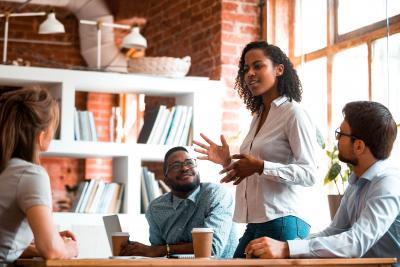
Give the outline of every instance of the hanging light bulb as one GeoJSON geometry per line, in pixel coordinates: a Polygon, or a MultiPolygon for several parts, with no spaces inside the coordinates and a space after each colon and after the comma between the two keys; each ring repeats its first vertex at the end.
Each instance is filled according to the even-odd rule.
{"type": "Polygon", "coordinates": [[[65,33],[65,29],[63,24],[59,21],[57,20],[54,12],[52,11],[47,15],[47,19],[43,22],[40,24],[38,33],[41,34],[48,34],[61,33],[65,33]]]}
{"type": "Polygon", "coordinates": [[[131,31],[128,35],[123,38],[122,46],[127,48],[131,48],[142,49],[147,48],[147,42],[145,38],[140,34],[139,27],[133,27],[131,31]]]}

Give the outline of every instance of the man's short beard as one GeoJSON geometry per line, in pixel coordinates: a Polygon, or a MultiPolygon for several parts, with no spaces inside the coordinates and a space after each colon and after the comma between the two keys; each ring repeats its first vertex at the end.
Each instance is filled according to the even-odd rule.
{"type": "Polygon", "coordinates": [[[339,153],[338,156],[339,160],[345,163],[352,164],[350,165],[357,166],[358,164],[358,160],[356,159],[350,159],[343,157],[344,156],[339,153]]]}
{"type": "Polygon", "coordinates": [[[197,175],[196,173],[195,178],[192,183],[184,184],[185,185],[176,184],[174,183],[169,185],[173,191],[180,192],[185,192],[185,193],[193,191],[200,185],[200,178],[198,173],[197,175]]]}

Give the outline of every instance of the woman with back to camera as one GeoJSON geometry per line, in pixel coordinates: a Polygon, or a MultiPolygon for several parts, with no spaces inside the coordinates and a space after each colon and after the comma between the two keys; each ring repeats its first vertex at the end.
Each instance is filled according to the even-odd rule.
{"type": "Polygon", "coordinates": [[[241,54],[235,88],[247,107],[253,115],[249,131],[240,148],[240,154],[230,155],[229,147],[223,135],[221,135],[221,146],[217,145],[206,136],[201,134],[206,143],[193,141],[199,147],[194,150],[201,154],[198,159],[209,160],[223,166],[221,173],[227,174],[220,182],[232,182],[236,186],[236,203],[234,217],[234,221],[241,223],[248,223],[246,230],[237,247],[234,257],[239,258],[245,257],[245,247],[252,240],[263,236],[274,237],[280,241],[308,237],[310,226],[305,221],[301,201],[305,192],[305,187],[311,186],[315,183],[316,175],[315,150],[317,146],[316,139],[316,129],[306,112],[295,102],[300,102],[302,91],[301,84],[293,65],[280,48],[263,41],[248,43],[241,54]]]}
{"type": "Polygon", "coordinates": [[[21,257],[27,257],[40,256],[46,259],[57,259],[77,257],[78,251],[75,237],[69,230],[58,233],[52,219],[52,203],[49,177],[44,168],[39,165],[39,153],[47,150],[59,122],[59,111],[57,102],[46,89],[36,87],[16,90],[0,94],[0,185],[0,261],[11,262],[21,257]]]}

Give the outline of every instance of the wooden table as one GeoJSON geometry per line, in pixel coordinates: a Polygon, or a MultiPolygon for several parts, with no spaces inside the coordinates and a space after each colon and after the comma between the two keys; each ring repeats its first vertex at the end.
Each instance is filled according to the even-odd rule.
{"type": "Polygon", "coordinates": [[[159,259],[82,259],[60,260],[52,260],[30,259],[19,260],[15,263],[19,266],[30,267],[126,267],[160,267],[171,266],[188,267],[211,266],[224,266],[237,267],[248,266],[259,267],[264,266],[271,267],[294,266],[307,266],[330,267],[336,266],[345,267],[388,267],[397,262],[396,258],[367,258],[335,259],[247,259],[231,259],[227,260],[217,259],[171,259],[161,258],[159,259]]]}

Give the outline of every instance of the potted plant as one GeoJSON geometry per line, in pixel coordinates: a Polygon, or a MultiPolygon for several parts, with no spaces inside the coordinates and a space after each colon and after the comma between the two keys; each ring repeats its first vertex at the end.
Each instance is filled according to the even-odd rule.
{"type": "Polygon", "coordinates": [[[326,175],[324,179],[324,183],[325,185],[332,182],[334,183],[338,194],[332,194],[328,195],[328,200],[330,211],[331,218],[332,220],[338,208],[347,184],[348,178],[352,171],[352,164],[346,164],[340,161],[338,157],[339,152],[337,146],[334,146],[332,150],[326,150],[326,155],[330,158],[329,165],[330,165],[326,175]]]}

